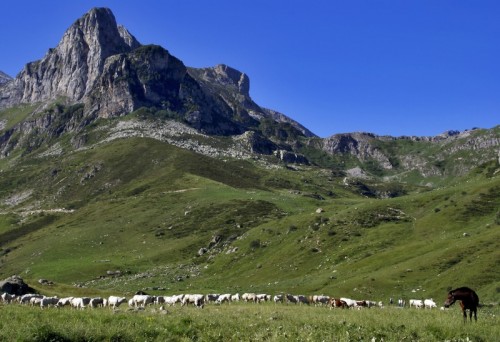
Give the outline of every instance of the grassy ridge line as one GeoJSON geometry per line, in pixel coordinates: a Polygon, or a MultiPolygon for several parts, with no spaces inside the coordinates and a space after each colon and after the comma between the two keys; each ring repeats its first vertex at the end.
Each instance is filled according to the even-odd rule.
{"type": "Polygon", "coordinates": [[[479,309],[478,322],[463,324],[460,310],[456,307],[446,311],[436,310],[399,309],[390,307],[382,309],[344,310],[319,307],[278,304],[256,304],[235,303],[228,305],[214,306],[210,305],[201,310],[190,307],[169,307],[166,314],[155,308],[148,308],[144,311],[130,311],[121,308],[116,312],[106,309],[78,311],[67,308],[42,310],[35,308],[13,305],[5,305],[1,306],[2,314],[10,320],[0,322],[0,340],[60,341],[91,340],[149,341],[236,340],[240,341],[261,340],[286,341],[292,340],[309,341],[356,341],[360,340],[385,341],[495,341],[500,334],[500,327],[498,323],[499,307],[479,309]]]}

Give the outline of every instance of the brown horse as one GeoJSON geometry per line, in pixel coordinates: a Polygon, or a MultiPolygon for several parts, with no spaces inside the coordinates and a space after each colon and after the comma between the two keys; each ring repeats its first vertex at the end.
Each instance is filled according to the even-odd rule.
{"type": "Polygon", "coordinates": [[[467,287],[463,287],[450,291],[448,294],[448,296],[443,306],[447,308],[455,303],[456,299],[461,301],[460,305],[463,311],[464,323],[467,321],[467,317],[466,310],[470,310],[469,311],[470,320],[472,321],[472,316],[473,312],[476,323],[477,321],[477,308],[479,304],[479,298],[477,294],[471,289],[467,287]]]}

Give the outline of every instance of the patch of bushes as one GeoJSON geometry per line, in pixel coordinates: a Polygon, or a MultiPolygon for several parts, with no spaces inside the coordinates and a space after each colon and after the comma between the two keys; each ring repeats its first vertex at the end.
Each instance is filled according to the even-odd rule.
{"type": "Polygon", "coordinates": [[[258,239],[254,240],[252,240],[249,245],[251,249],[256,249],[261,247],[261,241],[258,239]]]}

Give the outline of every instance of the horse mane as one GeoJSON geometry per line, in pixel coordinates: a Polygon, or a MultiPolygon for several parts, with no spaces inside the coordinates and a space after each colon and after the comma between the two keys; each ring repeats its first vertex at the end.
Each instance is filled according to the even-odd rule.
{"type": "Polygon", "coordinates": [[[461,288],[457,288],[449,292],[450,294],[457,291],[466,291],[473,292],[475,291],[468,287],[459,287],[461,288]]]}
{"type": "Polygon", "coordinates": [[[472,295],[473,300],[477,306],[478,304],[479,306],[479,298],[476,292],[470,288],[468,287],[460,287],[449,292],[450,295],[453,295],[453,293],[458,292],[470,292],[472,295]]]}

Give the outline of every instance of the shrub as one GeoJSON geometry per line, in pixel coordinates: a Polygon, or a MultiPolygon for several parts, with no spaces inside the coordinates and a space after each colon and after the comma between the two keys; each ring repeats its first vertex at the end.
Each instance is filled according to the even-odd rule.
{"type": "Polygon", "coordinates": [[[51,327],[47,325],[43,325],[39,327],[38,327],[34,332],[31,340],[35,342],[62,342],[71,341],[71,340],[60,333],[56,331],[51,327]]]}
{"type": "Polygon", "coordinates": [[[259,248],[260,246],[261,248],[261,243],[259,239],[257,239],[250,242],[250,248],[255,249],[259,248]]]}

